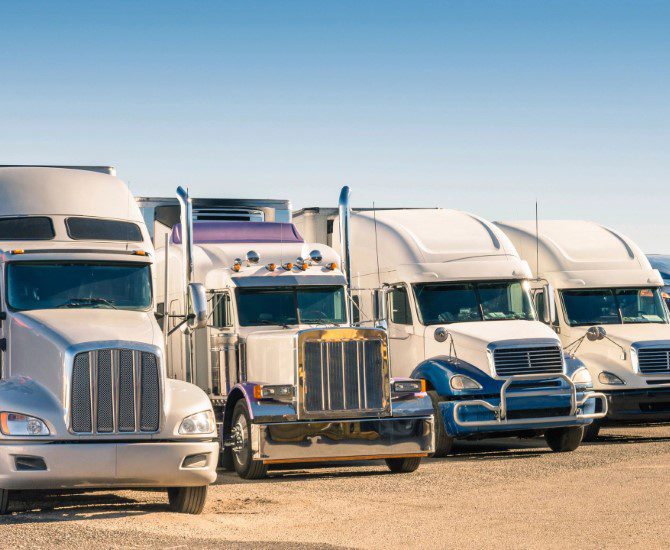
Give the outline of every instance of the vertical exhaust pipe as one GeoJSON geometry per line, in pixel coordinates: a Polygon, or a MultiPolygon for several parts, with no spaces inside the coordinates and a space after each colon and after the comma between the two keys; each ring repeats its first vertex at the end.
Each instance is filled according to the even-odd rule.
{"type": "MultiPolygon", "coordinates": [[[[179,186],[176,191],[176,195],[180,205],[181,241],[183,270],[182,275],[185,310],[187,316],[191,310],[189,290],[189,286],[193,279],[194,271],[193,248],[193,235],[192,202],[187,191],[183,187],[179,186]]],[[[192,331],[186,330],[184,333],[186,365],[185,364],[186,381],[196,383],[195,376],[192,331]]]]}
{"type": "Polygon", "coordinates": [[[344,186],[341,191],[338,206],[339,220],[340,246],[342,265],[342,270],[345,276],[349,297],[349,306],[350,322],[353,318],[353,302],[351,292],[351,273],[350,240],[350,216],[351,212],[350,201],[350,187],[344,186]]]}

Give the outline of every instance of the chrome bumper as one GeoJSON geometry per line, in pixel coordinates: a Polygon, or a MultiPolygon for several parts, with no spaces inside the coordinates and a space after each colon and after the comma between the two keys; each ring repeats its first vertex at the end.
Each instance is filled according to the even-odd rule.
{"type": "Polygon", "coordinates": [[[66,489],[89,488],[122,488],[179,487],[208,485],[216,479],[219,445],[217,441],[193,442],[75,443],[54,442],[50,443],[37,443],[29,442],[0,444],[0,488],[15,490],[66,489]],[[22,470],[17,467],[17,457],[42,458],[46,467],[42,470],[22,470]]]}
{"type": "Polygon", "coordinates": [[[606,416],[608,408],[607,396],[599,392],[586,392],[582,398],[578,399],[576,386],[570,377],[564,374],[556,375],[529,374],[512,376],[506,380],[501,389],[499,406],[482,399],[460,401],[455,404],[453,410],[454,423],[463,427],[510,426],[525,426],[532,424],[564,423],[579,420],[599,419],[606,416]],[[508,419],[508,407],[507,398],[512,397],[536,397],[549,396],[554,397],[566,395],[565,388],[549,389],[511,393],[509,388],[514,382],[561,379],[569,384],[570,410],[568,415],[553,417],[546,417],[515,419],[508,419]],[[459,410],[464,407],[477,407],[482,407],[492,412],[495,416],[496,420],[461,420],[459,416],[459,410]],[[579,412],[581,408],[591,399],[600,399],[603,408],[600,412],[588,413],[579,412]]]}
{"type": "Polygon", "coordinates": [[[269,464],[348,460],[352,461],[407,457],[422,457],[434,452],[434,424],[432,415],[425,417],[392,418],[361,420],[341,420],[330,422],[291,422],[267,424],[252,424],[251,442],[254,459],[269,464]]]}

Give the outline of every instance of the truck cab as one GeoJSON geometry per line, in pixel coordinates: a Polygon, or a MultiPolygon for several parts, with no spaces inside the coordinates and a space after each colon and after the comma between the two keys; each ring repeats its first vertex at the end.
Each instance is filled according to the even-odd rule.
{"type": "Polygon", "coordinates": [[[204,505],[208,484],[215,480],[218,449],[212,407],[206,395],[196,386],[169,378],[165,369],[163,337],[154,316],[153,247],[135,201],[124,183],[112,175],[114,170],[46,167],[0,167],[0,417],[0,512],[6,512],[14,491],[41,489],[88,489],[116,487],[166,488],[173,510],[198,514],[204,505]]]}
{"type": "Polygon", "coordinates": [[[390,380],[387,335],[381,327],[354,327],[350,321],[348,291],[339,256],[329,247],[306,242],[292,224],[289,202],[192,198],[180,187],[177,199],[138,198],[146,220],[153,220],[157,258],[158,310],[165,313],[170,365],[183,378],[192,380],[208,393],[214,405],[224,446],[222,463],[247,480],[265,476],[269,465],[325,461],[384,459],[393,472],[412,472],[433,449],[432,406],[420,383],[410,380],[390,380]],[[206,327],[191,331],[179,330],[180,317],[188,308],[189,297],[183,290],[191,283],[202,285],[208,306],[206,327]]]}
{"type": "MultiPolygon", "coordinates": [[[[521,259],[507,237],[488,221],[465,212],[437,208],[431,209],[408,209],[354,210],[351,216],[351,257],[352,283],[360,307],[359,323],[387,322],[389,332],[392,375],[425,380],[439,420],[436,430],[436,456],[448,455],[455,439],[518,435],[544,434],[551,449],[558,451],[574,450],[581,442],[582,428],[603,413],[595,413],[597,395],[591,392],[592,381],[580,362],[564,356],[557,334],[538,321],[529,290],[531,274],[527,263],[521,259]]],[[[307,237],[337,245],[341,212],[332,209],[310,208],[295,213],[296,224],[307,237]]]]}
{"type": "Polygon", "coordinates": [[[543,303],[546,297],[554,306],[544,322],[557,334],[568,355],[582,362],[589,370],[595,388],[608,397],[608,415],[591,426],[586,435],[587,440],[596,439],[601,425],[623,423],[668,422],[670,417],[670,327],[667,308],[663,299],[663,279],[634,242],[617,231],[589,221],[571,220],[540,220],[536,227],[535,221],[497,222],[498,226],[512,241],[535,273],[534,292],[537,303],[543,303]]]}

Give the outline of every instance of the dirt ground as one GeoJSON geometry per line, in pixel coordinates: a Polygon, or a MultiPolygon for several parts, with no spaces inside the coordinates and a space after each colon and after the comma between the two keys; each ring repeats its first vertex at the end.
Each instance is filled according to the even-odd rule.
{"type": "Polygon", "coordinates": [[[354,467],[304,468],[292,471],[273,471],[270,480],[244,482],[231,473],[222,473],[210,492],[205,514],[197,517],[168,513],[165,493],[128,491],[58,495],[26,494],[12,515],[0,519],[0,548],[68,547],[161,548],[420,548],[479,548],[483,547],[546,548],[670,548],[670,426],[658,427],[605,429],[600,442],[583,445],[573,453],[553,454],[538,440],[505,440],[460,443],[454,457],[425,461],[415,474],[390,474],[383,463],[369,463],[354,467]]]}

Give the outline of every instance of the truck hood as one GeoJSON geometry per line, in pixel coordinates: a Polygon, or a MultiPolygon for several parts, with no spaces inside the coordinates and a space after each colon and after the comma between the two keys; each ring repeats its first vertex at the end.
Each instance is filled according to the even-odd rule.
{"type": "Polygon", "coordinates": [[[61,310],[41,310],[26,312],[13,312],[8,315],[8,341],[7,346],[9,371],[8,377],[24,376],[31,378],[50,390],[61,403],[65,404],[68,390],[68,371],[71,367],[67,355],[76,345],[90,345],[95,348],[95,342],[101,342],[100,347],[104,347],[104,342],[119,341],[126,341],[131,348],[135,344],[145,344],[161,346],[162,338],[159,327],[153,318],[152,312],[142,312],[107,309],[65,309],[61,310]]]}
{"type": "Polygon", "coordinates": [[[557,335],[547,326],[537,321],[510,320],[508,321],[491,321],[460,323],[456,323],[445,325],[433,325],[426,327],[424,336],[426,349],[426,358],[442,355],[451,355],[455,353],[460,359],[470,363],[490,375],[491,373],[487,352],[488,345],[495,342],[515,341],[516,345],[527,340],[529,345],[533,345],[533,340],[550,340],[560,345],[557,335]],[[443,327],[453,338],[453,347],[449,338],[444,342],[437,342],[434,337],[435,330],[439,327],[443,327]]]}
{"type": "MultiPolygon", "coordinates": [[[[665,342],[670,348],[670,325],[664,324],[627,324],[625,325],[602,325],[607,334],[607,338],[597,341],[583,340],[575,355],[577,359],[581,360],[590,371],[596,389],[612,389],[612,387],[601,384],[598,379],[599,372],[606,371],[613,373],[624,381],[627,389],[648,389],[647,376],[638,374],[634,371],[631,356],[631,344],[638,343],[651,345],[665,342]]],[[[563,336],[563,344],[567,345],[575,341],[585,334],[589,327],[571,327],[569,333],[563,336]]]]}

